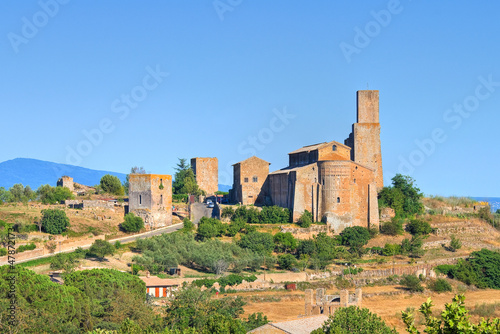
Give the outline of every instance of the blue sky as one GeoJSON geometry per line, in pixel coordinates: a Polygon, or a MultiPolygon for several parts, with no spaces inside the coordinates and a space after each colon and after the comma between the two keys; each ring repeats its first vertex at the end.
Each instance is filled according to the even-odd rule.
{"type": "Polygon", "coordinates": [[[384,176],[386,185],[396,173],[410,174],[425,194],[484,196],[500,196],[498,128],[500,123],[499,2],[440,1],[435,3],[420,1],[261,1],[257,0],[175,1],[72,1],[66,0],[0,1],[0,43],[2,70],[0,82],[3,144],[0,153],[0,161],[23,157],[73,164],[88,168],[126,172],[134,165],[143,166],[149,172],[172,174],[178,157],[219,157],[220,184],[232,184],[231,164],[255,154],[271,163],[271,171],[285,167],[288,161],[287,153],[305,145],[334,140],[343,142],[355,121],[356,90],[376,89],[380,90],[380,114],[384,176]]]}

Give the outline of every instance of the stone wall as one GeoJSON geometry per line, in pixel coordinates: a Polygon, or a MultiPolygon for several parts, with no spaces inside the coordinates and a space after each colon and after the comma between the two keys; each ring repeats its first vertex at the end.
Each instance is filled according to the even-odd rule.
{"type": "Polygon", "coordinates": [[[240,203],[244,205],[255,204],[263,204],[265,200],[265,190],[267,185],[266,181],[269,173],[269,163],[257,157],[251,157],[234,165],[233,200],[236,203],[240,203]]]}
{"type": "Polygon", "coordinates": [[[114,202],[110,201],[98,200],[65,200],[64,203],[67,207],[77,209],[91,209],[96,208],[109,209],[113,209],[115,205],[114,202]]]}

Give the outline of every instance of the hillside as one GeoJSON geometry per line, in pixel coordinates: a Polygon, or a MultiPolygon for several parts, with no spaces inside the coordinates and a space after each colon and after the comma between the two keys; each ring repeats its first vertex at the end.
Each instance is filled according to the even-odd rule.
{"type": "Polygon", "coordinates": [[[34,159],[24,158],[17,158],[0,163],[0,187],[8,188],[17,183],[21,183],[26,186],[28,185],[33,189],[37,189],[40,185],[47,184],[55,186],[58,178],[64,175],[73,176],[74,181],[81,184],[90,186],[98,184],[102,176],[106,174],[114,175],[124,182],[126,174],[107,171],[95,170],[71,165],[56,163],[34,159]]]}

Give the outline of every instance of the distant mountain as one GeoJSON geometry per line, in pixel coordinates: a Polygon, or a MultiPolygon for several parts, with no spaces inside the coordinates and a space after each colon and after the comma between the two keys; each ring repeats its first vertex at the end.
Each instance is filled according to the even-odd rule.
{"type": "Polygon", "coordinates": [[[52,186],[56,186],[57,181],[61,176],[66,175],[72,177],[75,182],[85,185],[91,186],[99,184],[101,177],[107,174],[117,176],[122,182],[125,180],[126,174],[107,171],[96,170],[70,165],[56,163],[33,159],[23,158],[18,158],[0,163],[0,187],[8,188],[17,183],[21,183],[25,186],[28,185],[35,190],[41,185],[48,184],[52,186]]]}

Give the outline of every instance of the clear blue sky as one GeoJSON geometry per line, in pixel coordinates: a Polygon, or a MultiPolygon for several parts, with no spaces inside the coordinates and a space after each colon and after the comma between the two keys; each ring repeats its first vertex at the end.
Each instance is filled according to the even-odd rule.
{"type": "Polygon", "coordinates": [[[257,0],[185,1],[0,1],[0,41],[2,70],[0,82],[3,144],[0,153],[0,161],[25,157],[127,173],[133,165],[143,166],[149,172],[172,174],[178,157],[219,157],[220,184],[232,184],[231,164],[249,157],[253,153],[271,163],[271,171],[285,167],[288,161],[287,153],[305,145],[332,140],[343,142],[355,121],[355,91],[369,88],[380,90],[380,114],[384,176],[387,185],[396,172],[412,175],[425,194],[485,196],[500,196],[499,151],[498,131],[500,122],[500,40],[500,2],[442,1],[438,2],[410,1],[261,1],[257,0]],[[92,136],[92,142],[85,137],[85,131],[92,136]]]}

